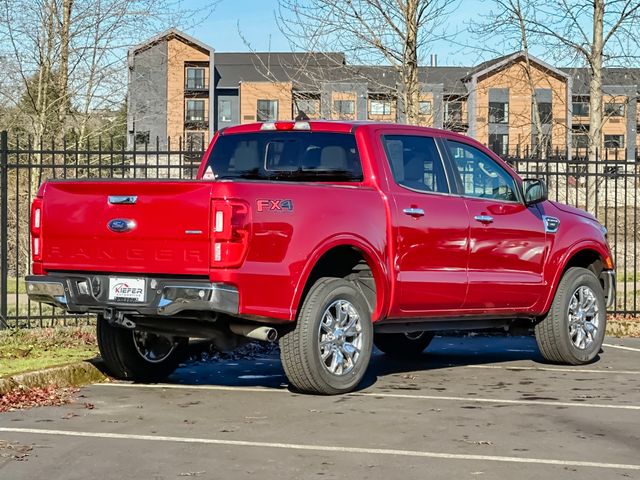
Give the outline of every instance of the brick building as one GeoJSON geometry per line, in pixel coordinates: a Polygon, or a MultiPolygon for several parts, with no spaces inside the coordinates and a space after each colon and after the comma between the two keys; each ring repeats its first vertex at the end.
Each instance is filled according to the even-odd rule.
{"type": "MultiPolygon", "coordinates": [[[[187,148],[200,149],[218,128],[249,122],[294,119],[301,111],[310,118],[373,120],[403,122],[402,108],[396,93],[397,76],[391,67],[349,65],[341,53],[215,53],[213,48],[179,30],[169,29],[129,51],[128,126],[130,147],[158,143],[160,148],[165,148],[170,137],[172,148],[182,141],[187,148]]],[[[517,52],[470,67],[429,66],[420,68],[421,92],[420,105],[421,123],[427,126],[443,127],[470,135],[500,154],[525,153],[542,138],[545,145],[536,147],[585,150],[589,103],[589,77],[586,69],[555,67],[530,56],[532,76],[527,78],[523,53],[517,52]],[[542,130],[541,137],[532,119],[532,83],[535,89],[542,130]]],[[[602,142],[609,158],[638,158],[636,146],[640,144],[640,111],[637,104],[640,87],[640,69],[605,68],[603,81],[605,118],[602,142]]]]}

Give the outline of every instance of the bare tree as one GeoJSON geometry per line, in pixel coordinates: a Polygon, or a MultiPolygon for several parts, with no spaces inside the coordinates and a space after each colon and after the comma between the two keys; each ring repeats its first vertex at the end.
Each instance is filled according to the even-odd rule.
{"type": "Polygon", "coordinates": [[[398,77],[396,92],[401,101],[400,109],[409,124],[417,124],[419,120],[420,80],[418,75],[420,62],[429,46],[437,38],[441,38],[445,35],[440,29],[456,3],[443,0],[279,0],[279,11],[277,17],[279,28],[290,41],[294,50],[309,52],[343,52],[351,62],[371,65],[380,64],[392,66],[398,77]]]}
{"type": "Polygon", "coordinates": [[[535,10],[537,6],[536,1],[526,0],[492,0],[493,5],[488,14],[483,16],[481,21],[471,22],[470,29],[472,34],[479,38],[485,38],[489,36],[500,36],[503,40],[502,45],[510,52],[490,52],[494,54],[502,54],[520,50],[523,54],[522,73],[530,90],[532,102],[530,122],[535,132],[535,141],[531,146],[531,153],[542,157],[546,156],[548,139],[544,134],[542,120],[540,112],[534,72],[530,56],[530,45],[531,41],[535,42],[540,39],[529,31],[529,26],[535,14],[535,10]]]}
{"type": "Polygon", "coordinates": [[[0,90],[0,101],[20,113],[24,130],[39,139],[52,135],[62,139],[70,129],[81,142],[91,133],[89,126],[96,123],[92,112],[118,109],[126,94],[126,49],[172,25],[178,25],[184,28],[205,20],[216,5],[214,0],[206,10],[187,7],[184,0],[0,0],[0,55],[13,59],[8,75],[13,89],[0,90]]]}
{"type": "Polygon", "coordinates": [[[532,34],[540,37],[549,51],[558,60],[564,60],[570,63],[587,66],[590,74],[589,93],[590,102],[589,117],[589,158],[595,158],[597,150],[602,147],[603,107],[603,66],[625,66],[636,63],[640,58],[640,0],[530,0],[536,3],[536,16],[529,19],[527,29],[532,34]]]}

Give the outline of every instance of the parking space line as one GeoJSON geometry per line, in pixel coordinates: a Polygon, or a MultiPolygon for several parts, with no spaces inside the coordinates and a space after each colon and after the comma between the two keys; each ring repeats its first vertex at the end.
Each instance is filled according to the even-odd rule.
{"type": "Polygon", "coordinates": [[[460,368],[493,369],[503,369],[513,371],[523,370],[532,371],[545,371],[552,372],[556,371],[561,372],[580,373],[613,374],[640,375],[640,371],[626,370],[615,370],[593,369],[570,368],[554,367],[542,367],[520,366],[479,365],[466,365],[462,366],[454,365],[450,365],[451,368],[460,368]]]}
{"type": "MultiPolygon", "coordinates": [[[[628,405],[602,404],[579,402],[569,402],[545,400],[521,400],[489,398],[446,396],[411,394],[398,394],[379,392],[353,392],[345,395],[350,396],[392,398],[421,399],[425,400],[482,403],[525,405],[533,405],[573,407],[630,410],[640,410],[640,405],[628,405]]],[[[189,389],[217,391],[248,392],[263,393],[291,393],[286,389],[281,388],[241,387],[206,385],[148,384],[104,383],[102,384],[94,384],[94,386],[113,387],[164,389],[180,389],[185,390],[189,389]]]]}
{"type": "Polygon", "coordinates": [[[634,405],[599,404],[579,402],[570,402],[543,400],[521,400],[501,399],[468,397],[444,396],[437,396],[413,394],[401,394],[356,392],[349,395],[354,396],[381,397],[432,400],[441,401],[451,401],[500,404],[557,406],[572,407],[613,409],[632,410],[640,410],[640,406],[634,405]]]}
{"type": "Polygon", "coordinates": [[[0,427],[0,432],[45,435],[98,438],[103,439],[131,440],[182,443],[265,448],[340,453],[382,455],[430,458],[454,460],[483,461],[513,463],[538,464],[571,467],[586,467],[621,470],[640,470],[640,464],[626,464],[535,458],[485,455],[457,454],[423,451],[376,448],[350,447],[286,443],[233,440],[227,440],[204,438],[129,434],[40,429],[0,427]]]}
{"type": "Polygon", "coordinates": [[[605,346],[609,348],[612,348],[624,350],[638,352],[640,352],[640,348],[635,348],[619,345],[607,344],[603,344],[603,346],[605,346]]]}

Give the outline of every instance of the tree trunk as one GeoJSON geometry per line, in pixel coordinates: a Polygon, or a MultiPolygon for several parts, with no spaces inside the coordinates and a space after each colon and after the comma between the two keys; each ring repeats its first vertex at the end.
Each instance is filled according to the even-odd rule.
{"type": "Polygon", "coordinates": [[[532,119],[534,128],[536,132],[536,144],[532,146],[531,150],[532,154],[540,156],[542,159],[546,158],[546,151],[544,139],[544,135],[542,131],[542,124],[538,104],[535,83],[533,79],[532,68],[529,55],[528,39],[525,21],[519,0],[516,0],[515,4],[511,3],[510,5],[518,19],[520,33],[521,47],[524,53],[525,63],[525,73],[532,97],[532,119]]]}
{"type": "Polygon", "coordinates": [[[418,72],[418,9],[420,0],[406,0],[405,9],[406,35],[403,55],[404,61],[403,70],[401,75],[404,106],[406,118],[406,122],[411,125],[417,125],[419,122],[419,112],[420,90],[418,72]]]}
{"type": "Polygon", "coordinates": [[[62,22],[60,32],[60,39],[61,51],[60,64],[58,74],[58,93],[59,97],[58,112],[58,122],[60,127],[59,132],[64,138],[66,123],[66,118],[69,111],[70,101],[68,88],[69,66],[70,34],[70,23],[73,4],[73,0],[63,0],[62,22]]]}
{"type": "Polygon", "coordinates": [[[593,38],[589,60],[591,69],[591,75],[589,92],[590,96],[589,127],[589,160],[594,162],[598,151],[601,155],[602,140],[603,108],[602,80],[603,50],[604,46],[603,35],[605,0],[594,0],[593,27],[593,38]]]}

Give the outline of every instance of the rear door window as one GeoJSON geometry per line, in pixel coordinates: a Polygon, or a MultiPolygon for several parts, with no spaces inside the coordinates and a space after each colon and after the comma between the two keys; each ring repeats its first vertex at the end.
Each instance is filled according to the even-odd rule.
{"type": "Polygon", "coordinates": [[[434,139],[429,137],[410,135],[383,135],[383,142],[390,166],[397,184],[415,190],[427,192],[450,193],[443,163],[434,139]]]}
{"type": "Polygon", "coordinates": [[[361,165],[355,138],[352,134],[320,132],[280,132],[276,131],[239,134],[221,135],[214,145],[207,162],[216,179],[239,179],[309,181],[362,181],[363,177],[361,165]]]}

